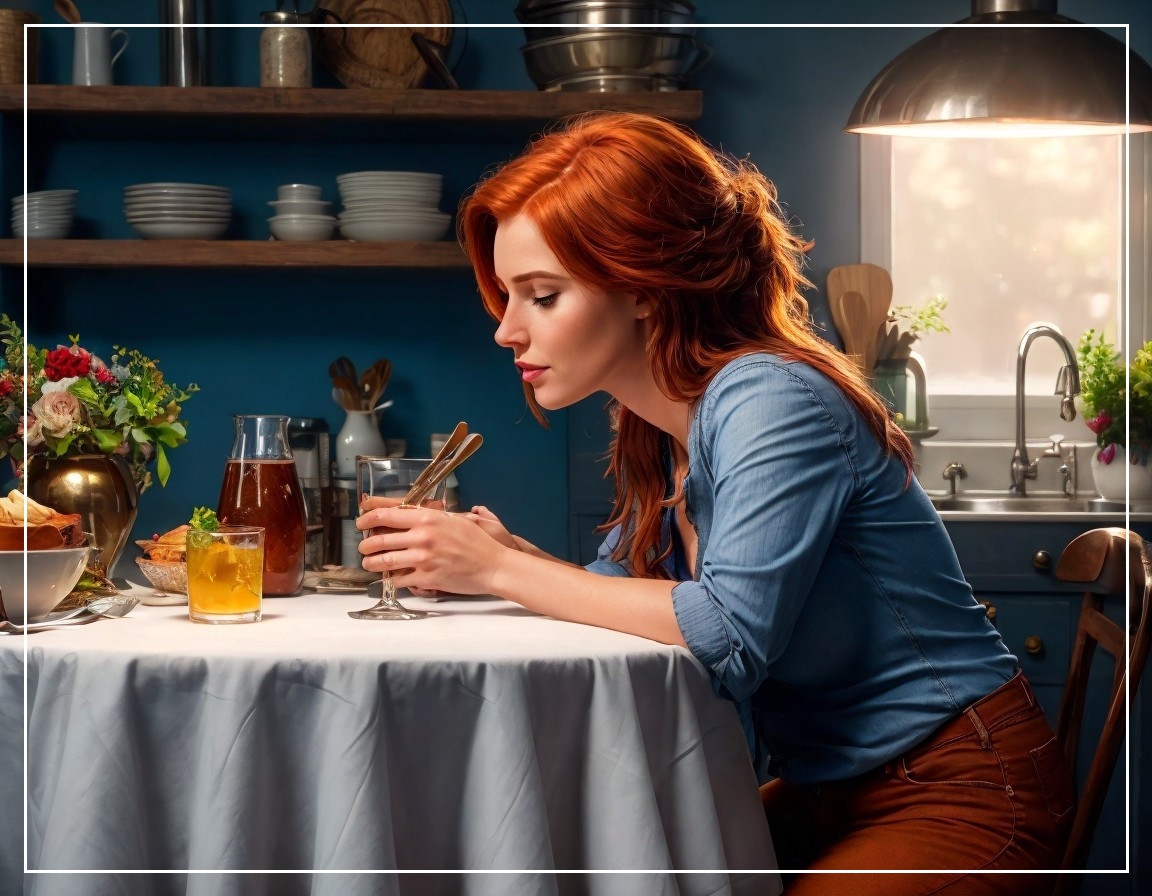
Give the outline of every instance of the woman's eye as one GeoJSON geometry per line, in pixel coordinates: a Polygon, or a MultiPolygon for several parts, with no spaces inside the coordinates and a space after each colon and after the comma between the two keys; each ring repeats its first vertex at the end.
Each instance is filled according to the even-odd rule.
{"type": "Polygon", "coordinates": [[[548,307],[552,306],[558,297],[558,293],[553,293],[545,296],[533,297],[533,304],[539,307],[548,307]]]}

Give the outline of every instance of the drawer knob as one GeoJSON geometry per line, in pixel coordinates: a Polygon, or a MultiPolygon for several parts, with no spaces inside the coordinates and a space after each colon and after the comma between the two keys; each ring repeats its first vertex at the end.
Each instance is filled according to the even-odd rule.
{"type": "Polygon", "coordinates": [[[1045,550],[1037,550],[1032,557],[1032,564],[1035,569],[1042,571],[1049,571],[1052,567],[1052,558],[1050,553],[1045,550]]]}
{"type": "Polygon", "coordinates": [[[1044,650],[1044,645],[1042,639],[1034,634],[1026,638],[1024,642],[1024,646],[1027,653],[1034,656],[1041,654],[1044,650]]]}
{"type": "Polygon", "coordinates": [[[986,615],[989,620],[995,620],[997,613],[997,608],[988,601],[980,601],[981,605],[985,607],[986,615]]]}

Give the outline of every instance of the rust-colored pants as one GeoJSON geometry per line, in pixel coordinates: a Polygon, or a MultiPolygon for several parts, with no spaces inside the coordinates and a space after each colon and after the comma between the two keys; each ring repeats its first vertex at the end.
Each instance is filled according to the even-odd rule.
{"type": "Polygon", "coordinates": [[[1073,814],[1075,791],[1070,767],[1023,673],[1017,676],[939,728],[932,736],[886,766],[849,780],[814,786],[800,786],[778,779],[760,788],[781,868],[825,871],[786,877],[786,896],[910,896],[914,894],[1011,894],[1017,896],[1050,891],[1054,877],[984,871],[1057,869],[1073,814]],[[924,870],[913,874],[832,874],[853,869],[924,870]]]}

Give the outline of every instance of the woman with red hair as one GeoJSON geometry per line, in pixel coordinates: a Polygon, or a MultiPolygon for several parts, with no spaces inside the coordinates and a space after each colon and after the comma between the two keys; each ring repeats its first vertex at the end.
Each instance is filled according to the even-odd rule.
{"type": "Polygon", "coordinates": [[[799,876],[789,893],[1022,893],[1029,889],[1022,877],[972,871],[1055,868],[1073,797],[1067,765],[1031,689],[965,581],[943,524],[913,476],[911,445],[851,361],[813,333],[803,296],[803,243],[785,223],[772,184],[750,164],[724,157],[673,123],[637,114],[586,115],[543,137],[476,187],[463,204],[458,225],[500,345],[511,350],[530,406],[537,417],[603,391],[613,398],[615,509],[599,559],[584,569],[551,557],[508,532],[486,508],[454,516],[427,510],[370,509],[357,525],[394,529],[362,541],[365,569],[395,571],[398,587],[495,594],[552,617],[620,630],[689,649],[711,673],[717,693],[735,703],[745,728],[761,789],[782,868],[951,870],[878,877],[799,876]]]}

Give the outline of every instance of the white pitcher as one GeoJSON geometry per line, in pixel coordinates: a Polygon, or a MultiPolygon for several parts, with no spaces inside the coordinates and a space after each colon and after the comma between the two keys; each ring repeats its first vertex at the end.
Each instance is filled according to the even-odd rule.
{"type": "Polygon", "coordinates": [[[337,465],[337,473],[339,477],[356,479],[356,455],[382,456],[386,454],[385,444],[379,428],[378,410],[347,410],[346,420],[337,435],[335,448],[337,465]]]}
{"type": "Polygon", "coordinates": [[[129,44],[129,34],[124,29],[110,29],[104,25],[96,23],[80,23],[74,27],[73,84],[83,86],[105,86],[113,84],[112,68],[129,44]],[[118,36],[124,39],[114,54],[111,48],[112,43],[118,36]]]}

